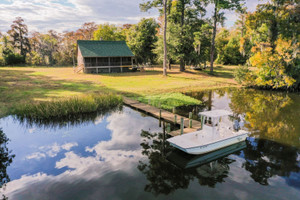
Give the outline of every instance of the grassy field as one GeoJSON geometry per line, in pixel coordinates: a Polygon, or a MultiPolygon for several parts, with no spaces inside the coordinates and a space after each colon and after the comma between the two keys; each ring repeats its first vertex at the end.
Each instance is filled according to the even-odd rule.
{"type": "Polygon", "coordinates": [[[20,103],[29,102],[45,101],[65,97],[96,92],[108,92],[137,97],[159,94],[164,93],[177,92],[196,91],[224,87],[234,87],[239,85],[233,80],[233,73],[236,66],[219,66],[215,68],[215,74],[212,76],[207,73],[209,71],[198,71],[188,70],[185,72],[179,72],[178,68],[173,69],[169,72],[167,77],[162,77],[162,68],[156,68],[148,70],[144,72],[105,74],[82,74],[84,73],[74,74],[72,67],[59,67],[55,68],[51,67],[0,67],[0,117],[10,113],[11,108],[20,103]]]}

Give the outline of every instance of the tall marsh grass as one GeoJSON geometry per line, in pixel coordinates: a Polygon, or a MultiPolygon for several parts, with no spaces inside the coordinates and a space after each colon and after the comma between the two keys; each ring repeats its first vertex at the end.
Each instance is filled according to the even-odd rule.
{"type": "Polygon", "coordinates": [[[117,95],[111,94],[91,94],[87,95],[75,97],[66,99],[56,100],[46,102],[42,102],[33,104],[28,103],[16,106],[12,111],[12,114],[20,118],[42,119],[61,118],[66,118],[66,117],[78,114],[89,113],[109,110],[114,108],[122,104],[122,97],[117,95]]]}

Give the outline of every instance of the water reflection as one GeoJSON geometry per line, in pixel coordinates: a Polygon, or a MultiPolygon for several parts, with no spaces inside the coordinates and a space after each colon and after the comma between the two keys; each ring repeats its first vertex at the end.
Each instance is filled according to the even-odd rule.
{"type": "MultiPolygon", "coordinates": [[[[273,141],[262,139],[254,139],[250,140],[247,140],[247,148],[243,152],[245,161],[243,165],[244,168],[251,173],[251,178],[262,185],[270,185],[268,180],[272,177],[279,176],[285,177],[288,179],[293,177],[290,176],[294,173],[299,173],[300,171],[299,156],[300,152],[297,148],[289,146],[283,145],[279,143],[273,141]]],[[[300,180],[298,180],[298,187],[300,190],[300,180]]]]}
{"type": "MultiPolygon", "coordinates": [[[[10,180],[9,176],[7,172],[7,168],[12,162],[15,155],[12,154],[12,151],[9,150],[7,146],[9,140],[4,133],[0,127],[0,191],[6,188],[5,187],[5,186],[10,180]]],[[[6,196],[2,194],[2,196],[0,196],[1,199],[7,199],[7,197],[6,196]]]]}
{"type": "Polygon", "coordinates": [[[242,90],[233,90],[230,94],[231,101],[230,106],[233,112],[240,114],[245,114],[245,118],[247,122],[246,127],[251,131],[253,136],[254,136],[271,140],[298,147],[300,147],[300,96],[293,94],[275,92],[261,91],[241,89],[242,90]]]}
{"type": "Polygon", "coordinates": [[[167,195],[179,189],[185,189],[189,187],[190,182],[196,179],[200,185],[212,187],[215,187],[217,183],[222,183],[228,175],[230,169],[229,165],[236,161],[225,156],[235,152],[237,153],[246,146],[245,143],[241,143],[222,150],[201,156],[194,156],[186,154],[173,148],[167,143],[165,143],[165,133],[151,133],[146,131],[142,131],[140,136],[144,139],[141,144],[142,150],[142,154],[148,157],[148,162],[139,161],[138,169],[148,178],[146,179],[150,182],[145,186],[145,192],[150,192],[157,196],[161,194],[167,195]]]}
{"type": "Polygon", "coordinates": [[[184,113],[184,110],[193,111],[196,117],[200,111],[218,109],[232,110],[236,115],[240,114],[244,116],[247,122],[246,127],[252,134],[252,136],[280,142],[284,144],[300,147],[300,96],[296,94],[248,89],[226,88],[228,89],[223,89],[190,93],[186,94],[202,101],[204,105],[193,107],[182,107],[179,111],[184,113]]]}
{"type": "Polygon", "coordinates": [[[92,122],[97,123],[103,119],[105,115],[108,115],[113,113],[122,111],[123,106],[120,106],[122,105],[109,109],[94,112],[86,113],[80,113],[61,117],[57,118],[44,119],[40,119],[24,117],[19,117],[15,116],[15,119],[25,126],[30,128],[31,127],[36,126],[34,127],[44,128],[57,129],[65,127],[70,127],[81,126],[85,124],[88,124],[92,122]]]}
{"type": "Polygon", "coordinates": [[[219,183],[224,183],[229,176],[231,168],[237,160],[242,162],[241,167],[246,170],[253,181],[265,186],[269,185],[269,179],[277,177],[284,177],[287,183],[296,188],[300,189],[300,181],[297,175],[300,171],[299,157],[300,153],[298,148],[285,145],[269,140],[249,138],[246,142],[239,143],[217,151],[207,154],[198,156],[190,155],[173,148],[167,143],[165,143],[165,137],[163,133],[150,133],[146,131],[142,131],[141,136],[144,140],[141,144],[142,149],[142,153],[148,157],[148,161],[139,161],[138,169],[146,176],[148,183],[144,188],[146,192],[150,192],[157,196],[160,194],[168,195],[179,189],[187,189],[190,183],[195,180],[201,185],[213,188],[219,183]]]}

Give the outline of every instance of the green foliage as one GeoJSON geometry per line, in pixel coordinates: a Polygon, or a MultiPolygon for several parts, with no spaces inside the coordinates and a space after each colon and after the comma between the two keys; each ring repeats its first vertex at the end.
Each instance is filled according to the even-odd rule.
{"type": "Polygon", "coordinates": [[[242,83],[247,86],[251,86],[253,81],[253,80],[250,79],[254,77],[253,76],[251,72],[251,71],[248,66],[244,65],[240,65],[235,69],[234,74],[235,79],[238,83],[242,84],[242,83]]]}
{"type": "Polygon", "coordinates": [[[25,63],[25,58],[19,54],[17,53],[10,53],[7,55],[5,55],[4,60],[5,60],[5,64],[8,65],[13,65],[25,63]]]}
{"type": "Polygon", "coordinates": [[[156,55],[153,51],[153,50],[158,39],[157,34],[158,25],[156,21],[153,19],[143,19],[136,25],[134,25],[129,29],[127,39],[127,43],[130,48],[133,52],[137,59],[138,63],[148,63],[146,62],[154,63],[155,59],[156,59],[156,55]]]}
{"type": "Polygon", "coordinates": [[[276,89],[297,90],[300,88],[299,45],[299,41],[300,27],[298,22],[300,17],[296,15],[298,7],[297,9],[296,1],[283,1],[271,0],[273,1],[258,5],[256,12],[248,14],[246,18],[246,34],[245,39],[248,39],[253,46],[251,52],[249,61],[252,66],[257,68],[252,74],[253,84],[259,87],[276,89]]]}
{"type": "Polygon", "coordinates": [[[4,66],[5,64],[5,59],[2,57],[0,57],[0,66],[4,66]]]}
{"type": "Polygon", "coordinates": [[[117,106],[122,103],[122,97],[112,94],[92,94],[83,96],[70,98],[68,99],[45,102],[41,102],[36,104],[28,103],[16,106],[13,110],[12,114],[20,118],[39,119],[48,119],[56,117],[65,117],[70,116],[74,114],[87,113],[99,111],[103,111],[117,106]]]}
{"type": "Polygon", "coordinates": [[[121,28],[116,27],[118,26],[107,24],[101,24],[97,27],[99,28],[94,32],[94,36],[93,39],[96,40],[116,41],[122,41],[126,39],[125,36],[122,31],[121,28]]]}
{"type": "Polygon", "coordinates": [[[222,29],[219,33],[216,38],[217,59],[216,61],[217,63],[226,64],[237,65],[241,64],[241,65],[245,64],[247,58],[241,54],[240,50],[240,46],[241,38],[240,34],[235,31],[233,31],[229,32],[228,30],[224,29],[222,29]]]}
{"type": "Polygon", "coordinates": [[[196,58],[196,64],[200,63],[204,63],[206,66],[206,61],[209,61],[210,51],[211,40],[212,34],[212,27],[210,24],[206,23],[202,25],[200,30],[196,32],[194,32],[194,47],[196,50],[197,55],[196,58]]]}
{"type": "Polygon", "coordinates": [[[185,95],[181,93],[164,93],[166,94],[152,95],[141,97],[138,98],[138,101],[145,103],[149,103],[148,102],[150,99],[150,104],[156,107],[159,107],[159,105],[164,109],[168,109],[170,110],[174,108],[172,107],[175,107],[187,105],[199,105],[202,103],[201,101],[185,95]]]}

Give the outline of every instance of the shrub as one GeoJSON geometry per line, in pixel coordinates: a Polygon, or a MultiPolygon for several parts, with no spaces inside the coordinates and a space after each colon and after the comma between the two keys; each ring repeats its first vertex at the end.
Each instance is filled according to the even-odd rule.
{"type": "Polygon", "coordinates": [[[23,64],[25,63],[25,59],[23,55],[22,57],[20,54],[8,53],[10,54],[5,55],[4,60],[5,58],[5,64],[8,65],[23,64]]]}
{"type": "Polygon", "coordinates": [[[251,75],[251,72],[249,68],[247,67],[249,66],[244,65],[240,65],[235,69],[234,76],[236,81],[240,84],[243,84],[241,83],[248,85],[249,83],[249,79],[251,75]]]}

